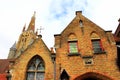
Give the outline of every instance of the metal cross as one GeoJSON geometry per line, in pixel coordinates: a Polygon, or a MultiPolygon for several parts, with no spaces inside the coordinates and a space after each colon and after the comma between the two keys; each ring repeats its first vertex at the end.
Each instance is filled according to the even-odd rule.
{"type": "Polygon", "coordinates": [[[43,29],[41,25],[40,28],[36,30],[38,31],[39,30],[39,33],[37,34],[41,34],[41,32],[44,28],[43,29]]]}

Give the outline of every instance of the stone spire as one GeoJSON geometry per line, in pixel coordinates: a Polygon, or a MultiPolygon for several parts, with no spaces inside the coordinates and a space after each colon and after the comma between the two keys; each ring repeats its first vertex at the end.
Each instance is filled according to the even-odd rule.
{"type": "Polygon", "coordinates": [[[27,31],[32,30],[34,33],[35,29],[35,16],[36,12],[34,12],[34,13],[29,24],[27,31]]]}
{"type": "Polygon", "coordinates": [[[23,28],[22,32],[24,32],[26,27],[26,23],[23,28]]]}
{"type": "Polygon", "coordinates": [[[15,42],[10,49],[8,57],[8,59],[10,59],[14,58],[16,51],[16,42],[15,42]]]}

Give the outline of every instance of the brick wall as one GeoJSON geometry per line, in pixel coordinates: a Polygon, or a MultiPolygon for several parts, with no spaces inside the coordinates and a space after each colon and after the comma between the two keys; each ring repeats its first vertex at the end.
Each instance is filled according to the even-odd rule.
{"type": "MultiPolygon", "coordinates": [[[[57,73],[57,77],[56,79],[58,80],[63,69],[67,70],[66,71],[69,75],[70,76],[70,80],[72,80],[77,77],[88,72],[91,72],[103,74],[103,75],[108,76],[112,79],[119,80],[120,78],[120,74],[116,65],[116,61],[117,53],[115,42],[113,37],[111,31],[109,31],[107,32],[91,21],[85,17],[80,13],[77,13],[76,17],[71,21],[69,25],[65,28],[61,34],[57,35],[55,35],[55,39],[56,55],[56,59],[57,69],[56,67],[57,73]],[[78,43],[79,53],[80,55],[69,56],[68,47],[68,38],[71,33],[75,35],[77,39],[78,43]],[[98,35],[101,41],[102,43],[103,49],[104,47],[104,52],[99,54],[94,54],[91,41],[91,34],[94,33],[98,35]],[[84,62],[85,57],[92,57],[91,59],[93,60],[93,64],[89,65],[86,65],[84,62]],[[84,25],[80,26],[79,21],[82,20],[83,24],[84,25]],[[115,76],[118,75],[119,75],[119,76],[115,76]]],[[[98,37],[94,37],[97,39],[98,37]]]]}

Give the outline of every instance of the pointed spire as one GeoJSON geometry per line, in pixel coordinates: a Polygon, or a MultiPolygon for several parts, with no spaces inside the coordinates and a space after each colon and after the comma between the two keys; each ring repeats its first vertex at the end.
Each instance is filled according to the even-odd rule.
{"type": "Polygon", "coordinates": [[[24,32],[26,27],[26,23],[23,28],[22,32],[24,32]]]}
{"type": "Polygon", "coordinates": [[[34,33],[35,27],[35,16],[36,12],[34,12],[34,13],[29,24],[27,31],[29,30],[33,30],[34,33]]]}
{"type": "Polygon", "coordinates": [[[10,49],[11,50],[16,50],[16,42],[15,42],[10,49]]]}

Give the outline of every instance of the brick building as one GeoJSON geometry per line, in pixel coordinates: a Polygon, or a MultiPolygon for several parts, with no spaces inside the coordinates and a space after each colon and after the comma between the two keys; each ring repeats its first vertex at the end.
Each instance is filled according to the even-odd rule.
{"type": "Polygon", "coordinates": [[[120,19],[118,20],[119,24],[114,34],[114,38],[116,42],[117,48],[117,64],[120,70],[120,19]]]}
{"type": "MultiPolygon", "coordinates": [[[[5,73],[4,78],[6,77],[12,80],[120,80],[120,74],[119,67],[120,66],[115,63],[119,61],[118,58],[117,53],[116,40],[120,37],[118,36],[113,36],[112,31],[106,31],[94,23],[84,16],[83,16],[81,11],[76,11],[76,15],[75,17],[69,24],[60,34],[56,34],[54,35],[55,41],[54,48],[49,49],[42,39],[42,35],[38,35],[35,31],[35,12],[31,19],[30,23],[27,29],[26,30],[24,25],[21,35],[20,33],[20,36],[18,42],[13,45],[10,49],[7,61],[9,62],[4,66],[8,67],[0,74],[5,73]]],[[[0,60],[2,63],[0,63],[1,65],[5,60],[0,60]]],[[[3,70],[2,67],[0,72],[3,70]]]]}

